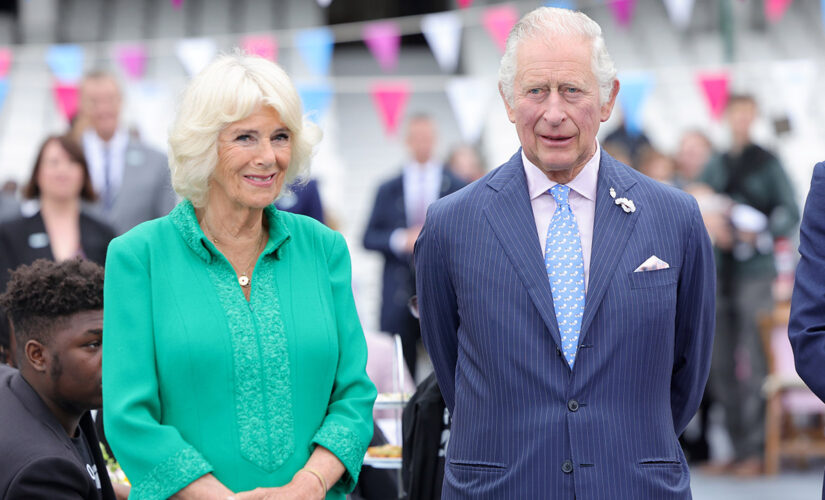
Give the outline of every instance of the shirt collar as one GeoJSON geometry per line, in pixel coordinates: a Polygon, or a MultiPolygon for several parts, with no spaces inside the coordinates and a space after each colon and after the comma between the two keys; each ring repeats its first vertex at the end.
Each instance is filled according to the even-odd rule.
{"type": "MultiPolygon", "coordinates": [[[[600,153],[600,144],[596,139],[596,149],[594,154],[575,178],[567,184],[569,188],[588,200],[595,201],[597,190],[600,153]]],[[[557,183],[547,178],[543,171],[529,161],[522,148],[522,157],[530,199],[533,200],[546,193],[557,183]]]]}
{"type": "Polygon", "coordinates": [[[108,145],[111,150],[125,148],[129,141],[129,133],[123,128],[118,128],[112,137],[109,142],[104,142],[98,135],[95,130],[90,128],[85,131],[83,135],[84,144],[90,145],[103,151],[104,146],[108,145]]]}

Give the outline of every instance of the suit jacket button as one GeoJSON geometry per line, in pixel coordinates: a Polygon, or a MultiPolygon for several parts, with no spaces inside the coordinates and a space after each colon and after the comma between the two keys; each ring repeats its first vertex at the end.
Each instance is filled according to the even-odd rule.
{"type": "Polygon", "coordinates": [[[573,472],[573,464],[571,460],[568,460],[564,461],[561,468],[564,473],[569,474],[573,472]]]}
{"type": "Polygon", "coordinates": [[[576,412],[579,408],[579,404],[576,400],[572,399],[567,403],[568,410],[572,412],[576,412]]]}

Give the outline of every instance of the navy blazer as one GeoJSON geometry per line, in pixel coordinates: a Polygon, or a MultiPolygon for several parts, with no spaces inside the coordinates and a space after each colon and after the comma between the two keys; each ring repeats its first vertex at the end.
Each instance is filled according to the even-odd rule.
{"type": "MultiPolygon", "coordinates": [[[[383,183],[378,189],[372,213],[369,219],[363,242],[365,248],[378,251],[385,257],[382,281],[382,296],[380,320],[380,329],[385,332],[398,333],[404,330],[403,322],[409,315],[407,308],[408,301],[415,293],[414,272],[410,256],[399,257],[390,249],[390,238],[394,230],[407,227],[407,218],[404,198],[403,173],[383,183]]],[[[452,193],[463,187],[464,183],[444,167],[439,198],[452,193]]]]}
{"type": "MultiPolygon", "coordinates": [[[[0,364],[0,451],[0,498],[12,500],[38,498],[56,500],[98,499],[97,487],[80,456],[63,428],[39,396],[15,369],[0,364]]],[[[114,500],[115,496],[98,443],[91,415],[87,411],[78,423],[85,435],[97,469],[103,500],[114,500]]]]}
{"type": "Polygon", "coordinates": [[[680,499],[690,498],[689,470],[677,439],[700,404],[709,370],[714,322],[715,271],[711,246],[696,201],[687,194],[647,178],[602,152],[599,171],[589,282],[576,363],[572,370],[561,355],[559,334],[542,248],[537,236],[520,151],[505,164],[459,192],[432,204],[415,252],[422,336],[453,419],[442,498],[447,499],[680,499]],[[635,269],[653,254],[670,264],[668,269],[635,273],[635,269]],[[636,210],[627,214],[610,196],[610,189],[634,202],[636,210]]]}
{"type": "MultiPolygon", "coordinates": [[[[825,268],[825,161],[815,166],[801,224],[799,250],[801,257],[796,269],[796,276],[792,298],[789,328],[789,337],[793,349],[797,373],[820,399],[825,400],[825,318],[825,278],[822,273],[825,268]]],[[[822,498],[825,499],[825,483],[822,498]]]]}

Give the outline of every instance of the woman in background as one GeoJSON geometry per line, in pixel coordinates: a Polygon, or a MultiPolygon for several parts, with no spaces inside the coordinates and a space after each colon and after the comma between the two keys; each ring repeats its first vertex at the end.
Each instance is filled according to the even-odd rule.
{"type": "MultiPolygon", "coordinates": [[[[8,279],[8,270],[23,264],[29,264],[40,258],[61,261],[78,256],[86,258],[101,265],[105,262],[107,247],[115,233],[109,226],[86,214],[83,209],[83,203],[96,200],[85,159],[80,147],[67,136],[50,136],[42,143],[29,180],[23,191],[24,198],[37,200],[39,208],[35,214],[15,218],[0,224],[0,290],[5,290],[8,279]]],[[[6,321],[0,321],[0,352],[8,347],[9,337],[6,321]]]]}

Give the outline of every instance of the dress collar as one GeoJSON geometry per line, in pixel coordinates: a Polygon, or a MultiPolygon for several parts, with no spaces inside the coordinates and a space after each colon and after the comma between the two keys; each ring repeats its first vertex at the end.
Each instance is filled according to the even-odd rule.
{"type": "MultiPolygon", "coordinates": [[[[177,229],[186,243],[193,252],[206,262],[210,263],[216,258],[221,255],[214,245],[204,234],[199,224],[191,201],[184,199],[170,212],[169,216],[173,224],[177,229]]],[[[267,220],[269,228],[269,237],[263,252],[266,255],[273,254],[277,260],[281,257],[281,248],[291,237],[290,233],[283,220],[282,213],[273,205],[269,205],[264,210],[264,215],[267,220]]]]}

